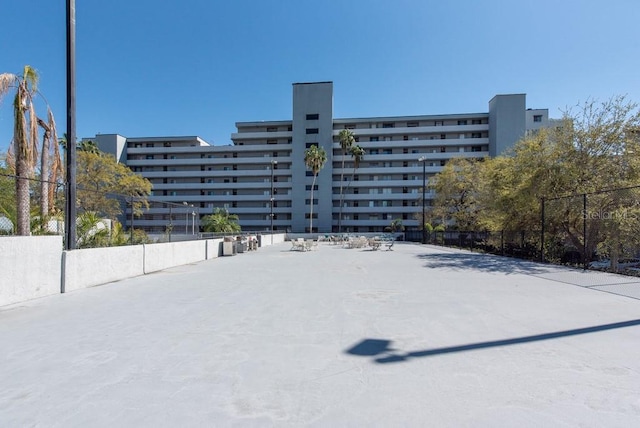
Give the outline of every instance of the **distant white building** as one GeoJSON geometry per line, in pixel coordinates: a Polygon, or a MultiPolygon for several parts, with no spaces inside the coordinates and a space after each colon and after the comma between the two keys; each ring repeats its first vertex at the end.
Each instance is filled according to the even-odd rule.
{"type": "MultiPolygon", "coordinates": [[[[102,151],[113,153],[117,159],[152,182],[154,199],[196,206],[201,216],[211,213],[215,207],[222,207],[239,216],[243,230],[270,230],[304,232],[309,228],[309,205],[313,202],[314,232],[329,233],[338,231],[340,204],[340,175],[344,172],[344,195],[341,226],[343,232],[382,232],[395,219],[401,219],[406,228],[417,229],[420,223],[413,218],[421,209],[423,165],[427,179],[440,171],[448,160],[459,157],[474,158],[501,155],[526,134],[549,124],[548,109],[526,109],[526,94],[496,95],[489,103],[489,112],[391,117],[333,118],[333,82],[315,82],[293,84],[293,116],[292,120],[244,122],[236,122],[237,132],[231,135],[233,145],[213,146],[196,136],[127,138],[116,134],[100,134],[93,139],[102,151]],[[315,143],[327,152],[328,160],[318,177],[312,202],[310,196],[312,177],[304,163],[304,151],[315,143]],[[345,170],[341,170],[343,158],[337,134],[343,129],[351,129],[358,143],[366,152],[356,171],[351,155],[345,157],[345,170]]],[[[149,232],[162,233],[171,221],[176,230],[193,227],[188,215],[173,213],[171,220],[168,208],[155,207],[134,223],[149,232]]],[[[429,205],[434,195],[427,192],[426,198],[429,205]]]]}

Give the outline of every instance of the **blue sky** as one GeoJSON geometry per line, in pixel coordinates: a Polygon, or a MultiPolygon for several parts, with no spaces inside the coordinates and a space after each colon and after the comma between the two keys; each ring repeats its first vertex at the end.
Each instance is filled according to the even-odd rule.
{"type": "MultiPolygon", "coordinates": [[[[552,117],[559,117],[566,108],[589,99],[603,100],[625,93],[632,101],[640,101],[640,44],[637,30],[640,2],[636,0],[533,0],[462,0],[442,1],[420,0],[260,0],[183,0],[179,1],[123,0],[77,0],[77,137],[90,137],[98,133],[118,133],[125,136],[197,135],[214,145],[228,144],[237,121],[291,119],[292,82],[334,81],[334,117],[358,117],[477,112],[488,111],[488,102],[495,94],[526,93],[528,108],[548,108],[552,117]]],[[[40,89],[55,113],[60,135],[65,131],[65,0],[9,1],[3,4],[0,20],[0,72],[20,73],[26,63],[36,68],[40,75],[40,89]]],[[[11,96],[0,103],[0,152],[5,151],[12,136],[11,96]]]]}

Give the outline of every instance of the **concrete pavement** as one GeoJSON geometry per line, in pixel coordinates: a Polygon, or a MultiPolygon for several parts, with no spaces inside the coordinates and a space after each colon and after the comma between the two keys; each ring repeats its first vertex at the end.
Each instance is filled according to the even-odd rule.
{"type": "Polygon", "coordinates": [[[396,244],[391,251],[368,251],[321,244],[316,252],[291,252],[287,243],[232,257],[224,257],[88,289],[0,308],[0,427],[213,426],[232,427],[491,426],[640,426],[640,285],[629,278],[595,272],[585,272],[472,253],[411,244],[396,244]]]}

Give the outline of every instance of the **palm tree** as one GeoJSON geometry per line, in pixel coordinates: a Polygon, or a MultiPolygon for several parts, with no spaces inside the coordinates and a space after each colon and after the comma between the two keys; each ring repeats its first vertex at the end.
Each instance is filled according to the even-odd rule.
{"type": "Polygon", "coordinates": [[[64,172],[60,155],[55,120],[50,109],[48,109],[48,113],[47,122],[39,118],[37,120],[40,127],[44,130],[41,157],[40,161],[41,167],[40,175],[41,175],[40,213],[41,223],[45,228],[49,216],[55,208],[54,201],[57,179],[63,176],[64,172]]]}
{"type": "MultiPolygon", "coordinates": [[[[49,172],[56,174],[62,169],[56,143],[54,150],[53,168],[49,170],[50,164],[49,150],[51,137],[57,140],[55,133],[55,122],[51,111],[48,107],[48,118],[47,122],[41,120],[36,116],[34,98],[38,93],[37,89],[38,77],[37,72],[31,67],[26,65],[21,76],[10,73],[0,73],[0,98],[15,87],[16,93],[13,104],[14,108],[14,134],[8,157],[8,163],[13,167],[16,177],[16,204],[17,208],[16,219],[18,235],[30,235],[30,180],[33,176],[33,171],[38,161],[38,139],[37,132],[39,124],[45,131],[45,138],[43,152],[43,162],[42,181],[50,181],[49,172]]],[[[49,196],[51,191],[48,185],[41,188],[43,192],[41,210],[47,217],[49,210],[49,196]]],[[[44,225],[43,218],[40,223],[44,225]]]]}
{"type": "Polygon", "coordinates": [[[225,208],[216,208],[213,214],[202,217],[202,227],[205,232],[224,233],[237,233],[241,231],[241,227],[238,223],[239,217],[234,214],[230,214],[225,208]]]}
{"type": "Polygon", "coordinates": [[[327,160],[327,155],[324,149],[314,145],[305,150],[304,163],[313,173],[313,180],[311,188],[310,211],[310,226],[309,230],[312,234],[313,230],[312,224],[313,222],[313,195],[316,179],[319,172],[324,166],[327,160]]]}
{"type": "MultiPolygon", "coordinates": [[[[346,189],[348,189],[355,177],[355,172],[359,167],[360,163],[363,158],[365,154],[365,150],[361,146],[357,145],[353,145],[350,149],[350,155],[352,156],[354,164],[353,169],[350,180],[347,184],[346,189]]],[[[342,208],[342,202],[341,204],[341,210],[342,208]]]]}
{"type": "Polygon", "coordinates": [[[338,228],[338,232],[341,233],[341,223],[342,217],[343,199],[344,196],[343,191],[344,170],[345,162],[345,157],[351,150],[355,141],[353,134],[349,129],[343,129],[338,135],[341,148],[342,152],[342,161],[340,179],[340,200],[338,228]]]}

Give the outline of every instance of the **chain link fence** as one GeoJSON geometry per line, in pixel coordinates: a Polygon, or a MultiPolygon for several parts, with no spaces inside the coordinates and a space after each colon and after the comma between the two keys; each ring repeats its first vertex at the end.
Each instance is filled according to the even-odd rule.
{"type": "Polygon", "coordinates": [[[406,240],[453,247],[576,267],[640,276],[640,186],[628,187],[542,199],[540,206],[540,224],[538,230],[504,231],[493,232],[487,231],[458,231],[452,230],[435,232],[409,231],[405,232],[406,240]]]}

